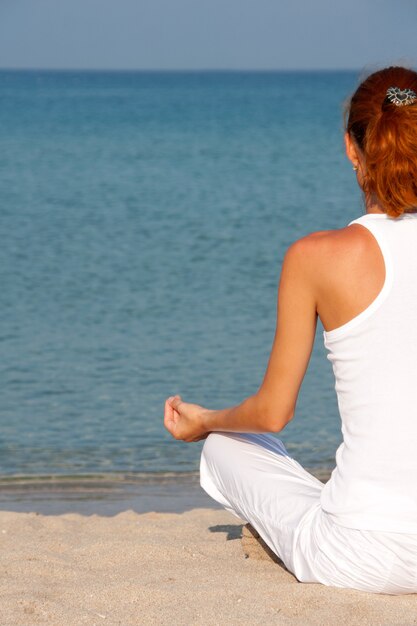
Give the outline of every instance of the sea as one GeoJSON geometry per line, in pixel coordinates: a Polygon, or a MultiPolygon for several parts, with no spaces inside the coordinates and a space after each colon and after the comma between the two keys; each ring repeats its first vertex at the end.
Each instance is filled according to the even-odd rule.
{"type": "MultiPolygon", "coordinates": [[[[173,440],[163,426],[164,398],[179,393],[187,400],[213,409],[235,405],[257,390],[263,378],[275,330],[277,288],[284,252],[292,242],[313,231],[342,227],[365,211],[343,148],[343,107],[358,81],[358,72],[250,72],[242,71],[144,72],[0,71],[0,351],[0,479],[4,481],[58,477],[65,479],[185,476],[197,473],[202,443],[189,444],[173,440]]],[[[294,419],[280,435],[292,456],[314,472],[331,471],[341,432],[332,371],[323,346],[322,328],[319,324],[313,355],[302,387],[294,419]]]]}

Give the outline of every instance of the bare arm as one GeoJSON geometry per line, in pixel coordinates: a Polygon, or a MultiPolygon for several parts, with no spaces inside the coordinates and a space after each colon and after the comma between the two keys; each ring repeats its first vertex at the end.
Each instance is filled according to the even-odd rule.
{"type": "Polygon", "coordinates": [[[183,402],[179,396],[167,399],[165,406],[165,426],[175,438],[187,441],[197,441],[212,431],[256,432],[279,431],[292,419],[300,387],[308,365],[313,345],[317,320],[314,277],[308,253],[312,247],[306,238],[294,243],[286,253],[283,264],[278,292],[277,325],[271,353],[263,381],[257,393],[249,397],[236,407],[220,410],[209,410],[199,406],[183,402]]]}

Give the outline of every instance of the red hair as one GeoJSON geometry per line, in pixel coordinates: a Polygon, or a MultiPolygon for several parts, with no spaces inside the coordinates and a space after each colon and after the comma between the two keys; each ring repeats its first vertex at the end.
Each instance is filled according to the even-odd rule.
{"type": "Polygon", "coordinates": [[[417,99],[410,104],[398,106],[387,99],[387,90],[391,87],[396,87],[402,90],[411,89],[417,94],[417,72],[401,67],[389,67],[372,74],[361,83],[349,102],[346,113],[346,129],[364,156],[366,171],[364,183],[364,192],[367,197],[376,197],[387,214],[393,217],[397,217],[406,211],[417,209],[417,99]]]}

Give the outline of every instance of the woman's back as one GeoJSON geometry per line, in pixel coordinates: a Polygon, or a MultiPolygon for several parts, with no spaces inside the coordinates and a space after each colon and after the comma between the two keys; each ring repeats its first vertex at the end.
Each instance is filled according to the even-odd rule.
{"type": "MultiPolygon", "coordinates": [[[[415,379],[417,371],[417,283],[415,279],[417,268],[417,213],[407,213],[395,220],[383,213],[368,213],[354,222],[372,233],[385,266],[385,278],[375,298],[370,297],[379,279],[374,275],[364,295],[369,305],[338,327],[324,332],[325,344],[329,351],[328,357],[333,365],[344,440],[337,453],[337,466],[330,481],[324,488],[321,501],[323,509],[334,517],[336,522],[346,527],[400,532],[415,532],[417,525],[417,455],[415,449],[417,438],[417,384],[415,379]]],[[[371,261],[376,258],[374,249],[371,245],[366,253],[371,261]]],[[[345,281],[339,273],[340,283],[345,281]]]]}

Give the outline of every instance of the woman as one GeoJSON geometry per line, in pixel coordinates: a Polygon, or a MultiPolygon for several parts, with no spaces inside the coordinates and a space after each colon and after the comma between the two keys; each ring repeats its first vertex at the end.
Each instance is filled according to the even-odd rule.
{"type": "Polygon", "coordinates": [[[345,140],[347,153],[364,194],[366,213],[340,230],[311,233],[289,247],[283,263],[278,296],[278,323],[267,371],[259,391],[234,408],[213,411],[184,401],[178,396],[168,398],[165,404],[165,426],[174,437],[188,442],[206,438],[201,459],[201,484],[210,496],[251,525],[300,581],[392,594],[417,593],[417,175],[417,73],[406,68],[392,67],[373,73],[359,86],[348,106],[345,140]],[[294,415],[298,392],[308,364],[314,340],[317,315],[324,326],[324,339],[334,371],[344,439],[336,454],[337,465],[327,485],[322,484],[290,457],[279,439],[267,433],[281,431],[294,415]]]}

